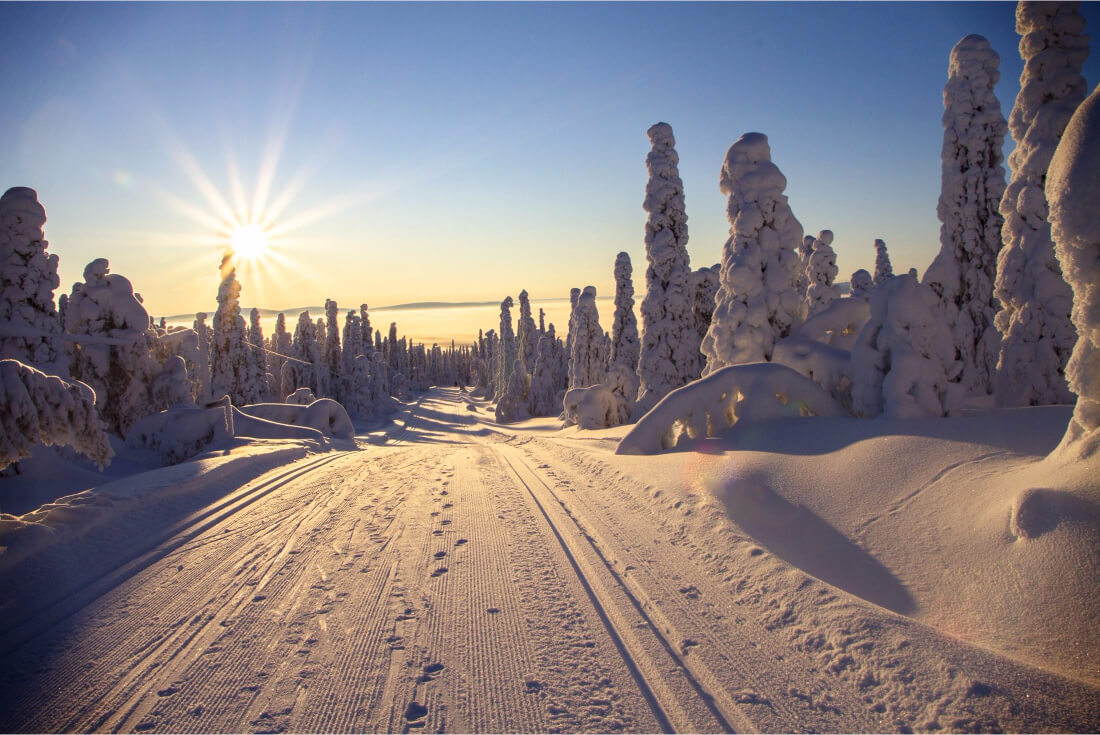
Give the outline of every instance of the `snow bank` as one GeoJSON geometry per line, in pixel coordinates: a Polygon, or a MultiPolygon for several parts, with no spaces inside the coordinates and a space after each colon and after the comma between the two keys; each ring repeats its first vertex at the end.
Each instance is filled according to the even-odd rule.
{"type": "Polygon", "coordinates": [[[88,386],[46,374],[12,359],[0,359],[0,469],[30,455],[31,447],[36,444],[69,446],[93,460],[101,469],[107,465],[113,455],[104,426],[94,407],[94,394],[88,386]]]}
{"type": "Polygon", "coordinates": [[[166,465],[179,463],[215,446],[225,446],[234,436],[234,424],[229,401],[225,401],[218,405],[206,408],[179,405],[143,418],[132,426],[126,438],[126,446],[151,451],[166,465]]]}
{"type": "Polygon", "coordinates": [[[243,411],[239,408],[233,406],[234,434],[239,437],[258,439],[298,439],[315,441],[322,446],[326,446],[325,435],[317,429],[306,426],[271,420],[252,415],[243,411]]]}
{"type": "Polygon", "coordinates": [[[1078,339],[1066,368],[1066,375],[1070,389],[1078,396],[1073,416],[1066,433],[1064,445],[1071,446],[1078,456],[1088,457],[1100,447],[1100,217],[1096,216],[1100,208],[1100,86],[1077,110],[1068,124],[1048,171],[1046,185],[1050,201],[1052,233],[1064,277],[1073,290],[1074,298],[1072,316],[1078,339]]]}
{"type": "Polygon", "coordinates": [[[755,422],[797,416],[842,416],[846,414],[843,408],[816,383],[787,366],[771,363],[749,363],[725,367],[671,393],[640,419],[619,443],[616,454],[652,454],[676,446],[682,437],[699,438],[716,435],[741,421],[755,422]]]}
{"type": "Polygon", "coordinates": [[[841,405],[850,410],[852,406],[851,394],[852,376],[851,354],[848,350],[803,337],[789,337],[775,344],[772,362],[784,365],[812,380],[823,388],[841,405]]]}
{"type": "Polygon", "coordinates": [[[253,404],[239,408],[245,414],[277,423],[308,427],[318,430],[326,436],[351,440],[354,436],[354,427],[343,406],[331,399],[321,398],[305,406],[289,404],[269,403],[253,404]]]}

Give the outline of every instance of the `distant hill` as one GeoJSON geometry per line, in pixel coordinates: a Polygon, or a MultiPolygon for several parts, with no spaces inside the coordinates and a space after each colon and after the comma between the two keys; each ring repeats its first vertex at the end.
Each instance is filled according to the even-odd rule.
{"type": "MultiPolygon", "coordinates": [[[[465,307],[473,307],[497,305],[499,301],[442,302],[434,301],[426,301],[382,306],[369,308],[369,313],[421,309],[435,309],[465,307]]],[[[307,311],[315,318],[324,314],[325,306],[305,306],[287,309],[278,309],[258,308],[261,317],[268,318],[275,317],[280,313],[284,313],[288,318],[292,316],[296,318],[302,311],[307,311]]],[[[170,322],[177,322],[194,319],[195,313],[182,313],[164,317],[170,322]]],[[[241,306],[241,315],[248,315],[253,307],[249,306],[241,306]]],[[[354,307],[340,307],[340,311],[343,315],[351,308],[358,310],[358,304],[354,307]]],[[[208,316],[212,317],[216,309],[216,305],[207,312],[208,316]]]]}

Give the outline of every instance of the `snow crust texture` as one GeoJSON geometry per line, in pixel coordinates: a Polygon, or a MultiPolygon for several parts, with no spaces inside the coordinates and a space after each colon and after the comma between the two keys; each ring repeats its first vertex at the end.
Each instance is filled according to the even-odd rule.
{"type": "Polygon", "coordinates": [[[68,446],[93,460],[100,469],[108,465],[113,454],[104,426],[95,409],[93,395],[88,386],[49,375],[13,359],[2,359],[0,365],[0,469],[28,456],[35,444],[68,446]]]}
{"type": "Polygon", "coordinates": [[[939,295],[963,371],[956,379],[968,390],[984,394],[991,392],[998,357],[1000,337],[993,320],[1000,305],[992,294],[1003,221],[998,208],[1005,189],[1002,149],[1006,126],[994,89],[999,77],[999,58],[985,38],[972,34],[959,41],[951,51],[948,80],[943,93],[944,105],[941,192],[937,210],[941,223],[940,250],[922,280],[939,295]]]}
{"type": "Polygon", "coordinates": [[[1066,436],[1067,443],[1075,445],[1080,456],[1092,455],[1100,445],[1100,219],[1097,215],[1100,210],[1100,87],[1075,112],[1067,127],[1049,168],[1047,179],[1047,191],[1050,198],[1052,233],[1064,277],[1074,293],[1072,319],[1079,336],[1066,368],[1066,375],[1070,389],[1079,397],[1066,436]]]}
{"type": "Polygon", "coordinates": [[[690,259],[687,250],[688,233],[683,184],[678,172],[678,159],[672,127],[665,123],[657,123],[646,131],[653,146],[646,160],[649,177],[643,207],[648,214],[645,230],[646,255],[648,264],[646,272],[646,293],[641,306],[642,325],[641,350],[638,366],[640,385],[637,405],[640,412],[646,411],[672,390],[699,377],[702,365],[693,309],[695,297],[691,281],[690,259]]]}
{"type": "Polygon", "coordinates": [[[727,216],[730,223],[730,235],[723,248],[720,281],[712,322],[702,344],[708,374],[727,366],[770,359],[774,343],[783,337],[802,319],[802,308],[797,289],[800,260],[796,250],[803,238],[802,227],[791,211],[785,195],[786,179],[772,161],[767,137],[759,133],[746,133],[729,148],[720,175],[720,190],[728,195],[727,216]]]}
{"type": "Polygon", "coordinates": [[[1016,14],[1016,30],[1021,36],[1019,47],[1024,64],[1019,91],[1008,123],[1016,145],[1008,160],[1012,178],[999,204],[1004,220],[1002,232],[1004,246],[998,257],[995,293],[1003,308],[996,316],[996,324],[1002,335],[995,392],[998,405],[1015,406],[1073,402],[1065,380],[1065,368],[1077,336],[1070,315],[1073,297],[1054,252],[1047,202],[1047,170],[1066,125],[1087,91],[1081,71],[1089,52],[1084,20],[1078,13],[1079,2],[1019,2],[1016,14]]]}

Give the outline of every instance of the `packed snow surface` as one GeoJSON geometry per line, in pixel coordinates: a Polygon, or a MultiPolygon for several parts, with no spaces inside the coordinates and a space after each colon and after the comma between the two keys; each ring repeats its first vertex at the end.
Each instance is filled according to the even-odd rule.
{"type": "Polygon", "coordinates": [[[1053,474],[1042,458],[1058,441],[1070,416],[1068,407],[997,410],[955,418],[905,420],[798,417],[747,423],[656,456],[616,455],[628,427],[579,432],[548,418],[499,427],[485,403],[455,389],[436,389],[405,409],[380,437],[361,435],[358,450],[315,452],[302,442],[248,442],[73,495],[18,517],[0,518],[0,538],[16,541],[0,559],[0,730],[11,731],[661,731],[1094,731],[1100,722],[1096,616],[1100,615],[1095,474],[1080,469],[1053,474]]]}

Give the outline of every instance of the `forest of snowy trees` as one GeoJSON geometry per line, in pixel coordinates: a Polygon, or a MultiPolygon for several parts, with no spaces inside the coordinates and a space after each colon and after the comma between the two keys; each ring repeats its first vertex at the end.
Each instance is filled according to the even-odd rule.
{"type": "Polygon", "coordinates": [[[191,330],[152,320],[132,284],[101,258],[86,265],[84,280],[56,299],[58,259],[44,238],[45,210],[32,189],[12,187],[0,199],[0,421],[4,421],[0,468],[20,460],[37,443],[69,445],[101,466],[110,460],[109,434],[152,448],[176,461],[216,435],[274,430],[259,424],[295,425],[338,436],[355,420],[375,419],[431,385],[461,385],[494,402],[498,423],[549,415],[585,430],[635,422],[656,409],[673,424],[658,431],[662,444],[718,429],[742,416],[826,411],[871,418],[955,415],[964,405],[1009,406],[1078,402],[1072,430],[1096,443],[1098,416],[1096,273],[1096,184],[1096,92],[1086,101],[1081,69],[1089,49],[1076,3],[1020,3],[1016,15],[1024,66],[1019,93],[1007,123],[995,94],[999,57],[982,36],[968,35],[951,50],[944,96],[940,250],[923,274],[894,274],[884,238],[871,242],[875,268],[852,272],[848,296],[837,286],[836,248],[853,246],[827,229],[806,235],[784,191],[788,185],[764,133],[746,132],[731,145],[720,164],[720,191],[726,196],[729,233],[719,264],[691,270],[685,198],[672,127],[660,122],[648,129],[644,288],[637,323],[632,261],[624,251],[614,258],[614,310],[601,325],[594,286],[573,289],[568,325],[547,324],[541,308],[536,320],[527,290],[513,297],[502,299],[499,321],[468,346],[411,344],[392,323],[385,332],[372,326],[366,303],[341,315],[336,301],[328,300],[323,316],[302,312],[290,331],[284,313],[265,337],[256,309],[244,318],[232,252],[223,255],[215,315],[197,314],[191,330]],[[1007,131],[1015,141],[1007,182],[1001,152],[1007,131]],[[770,395],[767,402],[742,394],[746,385],[770,395]],[[683,389],[683,407],[667,404],[683,389]],[[751,363],[772,363],[775,367],[743,369],[751,363]]]}

